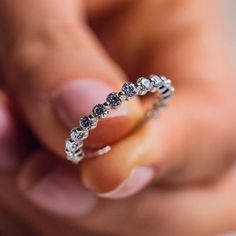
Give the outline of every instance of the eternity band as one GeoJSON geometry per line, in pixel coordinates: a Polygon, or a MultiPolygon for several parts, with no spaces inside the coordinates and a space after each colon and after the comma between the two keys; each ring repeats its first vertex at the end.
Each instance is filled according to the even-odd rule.
{"type": "Polygon", "coordinates": [[[148,78],[142,77],[138,79],[136,83],[127,82],[123,84],[120,92],[113,92],[109,93],[104,104],[98,104],[94,106],[90,115],[83,117],[80,120],[79,126],[72,129],[69,137],[65,143],[65,152],[68,160],[69,160],[76,164],[80,162],[87,155],[83,149],[83,144],[84,140],[88,137],[90,130],[96,128],[98,121],[108,115],[111,109],[116,109],[120,106],[123,101],[129,100],[135,96],[138,95],[142,96],[149,92],[154,93],[155,97],[151,109],[147,111],[147,117],[151,117],[155,116],[159,112],[159,108],[166,107],[167,103],[175,90],[171,84],[171,80],[169,80],[163,76],[152,75],[148,78]]]}

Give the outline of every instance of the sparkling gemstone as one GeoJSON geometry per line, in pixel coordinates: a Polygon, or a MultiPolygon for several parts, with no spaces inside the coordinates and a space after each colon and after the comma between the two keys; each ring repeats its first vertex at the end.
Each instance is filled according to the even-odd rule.
{"type": "Polygon", "coordinates": [[[121,101],[128,100],[127,96],[125,95],[124,91],[120,91],[118,94],[119,98],[120,96],[121,101]]]}
{"type": "Polygon", "coordinates": [[[157,88],[162,85],[164,81],[163,80],[163,79],[156,75],[151,75],[150,78],[151,83],[154,88],[157,88]]]}
{"type": "Polygon", "coordinates": [[[108,113],[108,112],[105,106],[101,104],[96,104],[98,105],[94,106],[93,111],[93,115],[96,117],[100,118],[105,117],[108,113]]]}
{"type": "Polygon", "coordinates": [[[126,83],[122,86],[122,90],[124,93],[127,99],[128,99],[136,95],[136,86],[132,83],[128,82],[126,83]]]}
{"type": "Polygon", "coordinates": [[[77,163],[81,160],[82,160],[85,155],[82,149],[81,148],[79,149],[75,152],[74,157],[72,161],[75,163],[77,163]]]}
{"type": "Polygon", "coordinates": [[[110,93],[107,97],[107,101],[111,107],[111,108],[115,108],[114,109],[118,107],[121,103],[122,102],[118,94],[114,92],[110,93]]]}
{"type": "Polygon", "coordinates": [[[81,118],[80,123],[81,127],[87,130],[90,129],[94,128],[94,126],[96,126],[94,121],[93,120],[86,116],[86,117],[81,118]]]}
{"type": "Polygon", "coordinates": [[[74,159],[74,155],[75,154],[71,153],[66,152],[67,158],[68,160],[72,161],[74,159]]]}
{"type": "Polygon", "coordinates": [[[73,128],[71,131],[71,139],[75,141],[76,141],[82,140],[88,137],[88,131],[80,128],[73,128]]]}
{"type": "Polygon", "coordinates": [[[68,151],[68,149],[66,149],[67,159],[75,163],[76,164],[78,163],[83,159],[85,155],[82,149],[80,148],[76,148],[75,151],[71,152],[73,151],[68,151]]]}
{"type": "Polygon", "coordinates": [[[66,140],[65,149],[66,153],[68,154],[72,154],[76,152],[80,147],[80,143],[79,143],[75,141],[70,138],[66,140]]]}
{"type": "Polygon", "coordinates": [[[137,80],[138,92],[140,95],[144,95],[145,94],[149,91],[151,90],[152,86],[151,81],[149,79],[142,77],[137,80]]]}
{"type": "Polygon", "coordinates": [[[166,78],[167,77],[161,76],[159,77],[163,80],[161,81],[164,81],[164,83],[171,83],[171,81],[166,78]]]}
{"type": "Polygon", "coordinates": [[[70,159],[74,164],[78,164],[84,157],[85,156],[84,153],[80,152],[82,153],[79,153],[79,155],[77,155],[70,159]]]}

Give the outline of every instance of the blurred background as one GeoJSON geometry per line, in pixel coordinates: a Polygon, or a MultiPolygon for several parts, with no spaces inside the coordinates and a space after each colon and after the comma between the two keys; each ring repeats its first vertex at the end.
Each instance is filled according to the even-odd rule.
{"type": "Polygon", "coordinates": [[[236,65],[236,16],[235,12],[236,8],[236,1],[234,0],[218,0],[219,4],[223,7],[221,7],[222,11],[222,15],[224,20],[224,22],[223,22],[225,26],[226,32],[227,33],[229,37],[229,41],[232,59],[235,67],[236,65]]]}
{"type": "MultiPolygon", "coordinates": [[[[0,194],[0,236],[18,236],[39,235],[41,236],[46,235],[45,231],[50,234],[50,231],[54,233],[50,235],[55,235],[55,231],[57,236],[68,235],[72,236],[77,234],[77,228],[71,225],[68,227],[64,227],[65,225],[62,219],[55,218],[52,216],[49,217],[42,212],[38,214],[34,211],[34,207],[27,205],[20,205],[16,202],[12,203],[10,197],[9,199],[5,193],[8,191],[6,187],[11,185],[12,178],[9,178],[6,182],[2,177],[0,173],[0,187],[1,185],[0,194]],[[26,214],[20,216],[16,214],[18,210],[22,212],[22,208],[26,207],[25,208],[25,212],[31,212],[30,217],[26,214]],[[37,216],[44,217],[48,217],[48,220],[44,222],[37,221],[37,216]],[[51,225],[56,223],[57,229],[52,229],[51,225]]],[[[229,41],[229,48],[232,60],[236,72],[236,0],[217,0],[221,6],[223,23],[224,25],[226,35],[227,34],[229,41]]],[[[236,236],[236,232],[229,235],[236,236]]]]}

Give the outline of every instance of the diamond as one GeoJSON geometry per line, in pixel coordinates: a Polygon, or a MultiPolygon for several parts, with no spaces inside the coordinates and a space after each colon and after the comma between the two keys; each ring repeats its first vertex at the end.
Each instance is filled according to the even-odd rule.
{"type": "Polygon", "coordinates": [[[81,118],[80,123],[81,127],[87,130],[92,129],[96,127],[96,122],[92,119],[90,117],[86,116],[86,117],[81,118]]]}
{"type": "Polygon", "coordinates": [[[124,91],[120,91],[118,94],[118,95],[121,100],[121,101],[128,100],[126,95],[125,95],[124,91]]]}
{"type": "Polygon", "coordinates": [[[81,160],[82,160],[85,155],[82,149],[80,149],[82,148],[78,149],[75,153],[72,161],[75,163],[77,163],[81,160]]]}
{"type": "Polygon", "coordinates": [[[70,138],[66,140],[65,149],[66,153],[70,155],[75,153],[80,147],[81,143],[75,141],[70,138]]]}
{"type": "Polygon", "coordinates": [[[136,95],[136,88],[135,84],[128,82],[126,82],[122,87],[122,91],[123,91],[125,95],[127,100],[136,95]]]}
{"type": "Polygon", "coordinates": [[[105,106],[101,104],[96,104],[98,105],[94,106],[93,111],[93,115],[98,118],[102,118],[108,115],[108,112],[105,106]]]}
{"type": "Polygon", "coordinates": [[[66,152],[67,159],[71,161],[74,159],[74,154],[66,152]]]}
{"type": "Polygon", "coordinates": [[[75,141],[78,141],[83,140],[88,137],[88,131],[80,128],[73,128],[71,131],[71,139],[75,141]]]}
{"type": "Polygon", "coordinates": [[[85,155],[81,149],[77,154],[70,159],[73,163],[77,164],[83,159],[85,155]]]}
{"type": "Polygon", "coordinates": [[[110,93],[107,97],[107,102],[109,103],[110,107],[114,109],[118,107],[121,103],[122,102],[118,94],[114,92],[110,93]]]}
{"type": "Polygon", "coordinates": [[[171,81],[166,78],[167,77],[161,76],[159,77],[166,83],[171,83],[171,81]]]}
{"type": "Polygon", "coordinates": [[[67,139],[66,141],[66,145],[65,150],[67,157],[67,159],[75,163],[77,163],[81,160],[82,160],[85,155],[79,143],[74,141],[70,139],[67,139]]]}
{"type": "Polygon", "coordinates": [[[162,85],[163,85],[163,81],[164,82],[162,78],[156,75],[151,75],[150,78],[149,78],[153,87],[152,92],[156,92],[156,89],[162,85]]]}
{"type": "Polygon", "coordinates": [[[140,95],[144,95],[149,91],[151,90],[152,86],[151,81],[149,79],[142,77],[138,79],[137,82],[138,94],[140,95]]]}

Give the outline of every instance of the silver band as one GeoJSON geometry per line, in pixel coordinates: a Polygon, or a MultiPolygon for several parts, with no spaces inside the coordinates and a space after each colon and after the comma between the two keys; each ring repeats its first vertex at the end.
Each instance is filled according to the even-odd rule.
{"type": "Polygon", "coordinates": [[[107,116],[111,109],[117,109],[121,105],[123,101],[127,101],[137,95],[141,95],[142,96],[149,92],[155,93],[155,98],[151,109],[147,111],[146,116],[148,118],[152,117],[157,115],[159,108],[166,106],[168,101],[172,95],[174,91],[171,81],[162,76],[152,75],[148,78],[140,77],[135,84],[130,82],[124,83],[120,92],[113,92],[109,94],[106,99],[106,102],[102,104],[98,104],[93,107],[92,113],[88,116],[82,117],[80,120],[79,126],[72,129],[69,137],[66,141],[65,146],[65,152],[67,156],[67,159],[71,161],[76,164],[80,162],[86,155],[83,149],[83,144],[84,140],[88,137],[90,130],[95,128],[99,120],[107,116]]]}

